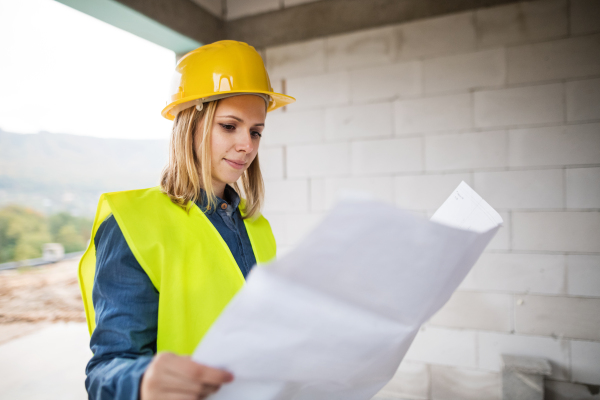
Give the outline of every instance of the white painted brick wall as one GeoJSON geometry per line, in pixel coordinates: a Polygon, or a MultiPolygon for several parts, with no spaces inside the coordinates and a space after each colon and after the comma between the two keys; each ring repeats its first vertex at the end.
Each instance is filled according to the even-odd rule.
{"type": "Polygon", "coordinates": [[[570,16],[571,26],[571,33],[577,35],[596,32],[600,32],[600,24],[597,23],[600,21],[600,3],[596,0],[571,0],[570,16]]]}
{"type": "Polygon", "coordinates": [[[499,210],[505,223],[453,298],[420,333],[395,378],[376,398],[444,399],[449,398],[494,398],[493,388],[500,370],[500,354],[507,353],[545,357],[553,363],[552,379],[598,384],[598,365],[600,288],[600,32],[598,0],[543,0],[515,3],[262,49],[275,88],[297,98],[297,102],[268,115],[260,154],[267,186],[266,216],[271,221],[281,254],[292,250],[346,191],[363,191],[380,200],[395,204],[423,216],[430,216],[463,179],[499,210]]]}
{"type": "Polygon", "coordinates": [[[393,133],[392,106],[390,102],[370,104],[346,106],[327,109],[325,117],[326,140],[338,140],[366,138],[373,138],[392,137],[393,133]]]}
{"type": "Polygon", "coordinates": [[[372,65],[379,65],[389,63],[394,60],[396,52],[395,33],[393,27],[383,27],[335,36],[328,37],[326,41],[327,61],[327,69],[330,71],[342,70],[357,67],[372,65]]]}
{"type": "Polygon", "coordinates": [[[600,252],[600,212],[512,212],[512,247],[517,250],[567,252],[600,252]]]}
{"type": "Polygon", "coordinates": [[[324,141],[325,133],[325,114],[323,110],[316,109],[312,110],[287,112],[269,115],[265,123],[262,140],[264,144],[268,146],[273,145],[311,143],[316,143],[324,141]]]}
{"type": "Polygon", "coordinates": [[[464,91],[469,89],[491,87],[498,86],[504,84],[506,80],[506,57],[504,48],[500,48],[471,53],[447,56],[426,60],[423,65],[424,75],[424,85],[425,93],[447,92],[464,91]]]}
{"type": "Polygon", "coordinates": [[[566,180],[567,208],[593,208],[600,209],[600,168],[574,168],[566,170],[566,180]]]}
{"type": "Polygon", "coordinates": [[[423,171],[423,140],[419,137],[415,138],[408,138],[384,140],[357,141],[352,143],[351,151],[352,169],[352,173],[356,175],[387,174],[393,173],[423,171]]]}
{"type": "Polygon", "coordinates": [[[564,121],[564,89],[562,84],[541,85],[484,91],[476,92],[474,98],[474,111],[475,125],[482,128],[549,123],[559,123],[564,121]]]}
{"type": "Polygon", "coordinates": [[[566,36],[568,29],[567,0],[551,0],[551,1],[525,2],[490,8],[481,9],[476,11],[476,22],[479,46],[488,46],[505,45],[526,42],[532,42],[566,36]]]}
{"type": "Polygon", "coordinates": [[[287,93],[293,94],[297,101],[292,107],[296,110],[308,108],[321,108],[325,106],[343,105],[349,103],[349,76],[348,72],[336,72],[327,74],[291,78],[286,81],[287,93]]]}
{"type": "Polygon", "coordinates": [[[411,59],[415,58],[466,52],[474,50],[476,45],[476,36],[473,13],[471,12],[462,13],[423,20],[399,25],[396,30],[398,49],[398,57],[401,59],[411,59]]]}
{"type": "Polygon", "coordinates": [[[474,331],[449,329],[428,326],[420,330],[405,357],[409,361],[414,361],[461,367],[476,367],[477,361],[476,353],[477,333],[474,331]]]}
{"type": "Polygon", "coordinates": [[[587,296],[600,297],[600,255],[567,255],[567,267],[568,273],[567,277],[568,287],[567,291],[569,295],[580,296],[587,296]]]}
{"type": "Polygon", "coordinates": [[[420,61],[411,61],[400,63],[352,70],[350,77],[350,85],[351,99],[353,103],[362,103],[377,100],[388,100],[398,98],[413,97],[422,94],[422,70],[420,61]]]}
{"type": "Polygon", "coordinates": [[[564,380],[569,378],[569,343],[565,340],[552,337],[545,337],[525,335],[520,335],[491,332],[478,332],[478,363],[479,367],[485,370],[496,371],[500,371],[502,367],[501,354],[515,354],[534,357],[540,357],[548,359],[552,366],[552,377],[556,379],[560,379],[564,380]]]}
{"type": "Polygon", "coordinates": [[[578,382],[582,382],[600,385],[600,343],[596,342],[574,340],[570,342],[571,346],[572,370],[572,380],[578,382]]]}
{"type": "Polygon", "coordinates": [[[546,170],[505,171],[491,172],[474,172],[474,189],[491,205],[497,209],[548,209],[564,207],[564,188],[563,181],[565,172],[561,169],[550,169],[546,170]]]}
{"type": "Polygon", "coordinates": [[[424,132],[449,131],[467,129],[472,128],[472,100],[470,94],[461,94],[457,95],[453,95],[406,100],[395,101],[396,135],[402,135],[424,132]]]}
{"type": "Polygon", "coordinates": [[[431,395],[433,399],[440,400],[499,400],[502,398],[501,391],[501,374],[472,369],[457,368],[434,365],[431,368],[431,395]]]}
{"type": "Polygon", "coordinates": [[[391,177],[368,177],[363,178],[337,178],[311,179],[311,201],[310,206],[312,211],[324,211],[329,209],[344,196],[353,192],[360,192],[368,194],[377,200],[389,203],[393,203],[393,186],[391,177]]]}
{"type": "Polygon", "coordinates": [[[519,296],[515,311],[515,328],[517,333],[533,335],[561,337],[579,339],[600,341],[600,299],[530,295],[519,296]]]}
{"type": "Polygon", "coordinates": [[[306,75],[312,75],[320,73],[325,73],[325,39],[318,39],[305,42],[291,44],[268,48],[266,50],[266,65],[271,79],[275,79],[283,77],[288,78],[306,75]]]}
{"type": "Polygon", "coordinates": [[[600,34],[519,46],[508,49],[508,83],[534,82],[560,79],[592,76],[600,74],[600,58],[598,54],[600,50],[600,34]]]}
{"type": "Polygon", "coordinates": [[[429,324],[439,326],[479,330],[486,330],[510,332],[512,329],[511,323],[512,301],[512,296],[507,294],[486,293],[476,292],[457,291],[440,311],[430,319],[429,324]]]}
{"type": "Polygon", "coordinates": [[[573,165],[600,164],[600,124],[584,124],[580,125],[560,126],[509,130],[509,167],[556,166],[573,165]]]}
{"type": "Polygon", "coordinates": [[[313,177],[343,175],[347,174],[350,169],[350,147],[349,143],[331,143],[327,144],[307,145],[296,145],[287,147],[287,172],[289,177],[313,177]]]}
{"type": "MultiPolygon", "coordinates": [[[[581,80],[567,83],[566,87],[567,107],[567,117],[568,121],[577,121],[596,120],[600,119],[600,79],[591,79],[589,80],[581,80]]],[[[598,49],[596,54],[600,53],[600,49],[598,49]]]]}
{"type": "Polygon", "coordinates": [[[456,134],[431,135],[426,137],[425,144],[425,165],[427,171],[452,170],[459,170],[479,168],[494,168],[505,167],[508,165],[507,144],[508,135],[506,131],[491,131],[489,132],[483,132],[456,134]]]}
{"type": "Polygon", "coordinates": [[[472,186],[472,174],[464,173],[459,174],[442,174],[428,175],[400,176],[395,178],[395,197],[396,205],[403,208],[414,210],[432,211],[438,209],[453,190],[463,181],[472,186]]]}
{"type": "MultiPolygon", "coordinates": [[[[564,255],[532,254],[506,253],[484,253],[462,283],[459,289],[470,290],[499,292],[522,293],[559,294],[564,293],[566,260],[564,255]]],[[[574,274],[579,273],[576,266],[574,274]]]]}

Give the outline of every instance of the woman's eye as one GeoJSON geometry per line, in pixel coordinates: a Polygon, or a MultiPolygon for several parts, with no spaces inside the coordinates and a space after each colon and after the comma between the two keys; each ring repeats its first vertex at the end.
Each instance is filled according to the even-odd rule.
{"type": "Polygon", "coordinates": [[[262,134],[261,133],[256,131],[252,131],[252,136],[257,137],[262,137],[262,134]]]}
{"type": "Polygon", "coordinates": [[[222,128],[228,131],[231,131],[235,129],[235,126],[228,124],[220,124],[222,128]]]}

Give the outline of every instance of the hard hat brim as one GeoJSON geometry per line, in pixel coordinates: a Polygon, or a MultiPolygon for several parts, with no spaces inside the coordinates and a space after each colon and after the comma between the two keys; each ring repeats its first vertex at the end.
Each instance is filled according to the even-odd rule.
{"type": "MultiPolygon", "coordinates": [[[[271,100],[268,105],[267,112],[272,111],[297,101],[295,98],[284,94],[267,91],[247,91],[241,90],[237,91],[226,91],[218,93],[221,95],[230,93],[234,96],[237,92],[240,95],[253,94],[251,93],[264,94],[270,96],[271,100]]],[[[197,103],[198,99],[206,98],[206,101],[210,101],[210,97],[214,96],[214,93],[210,93],[205,96],[200,96],[196,95],[182,98],[172,102],[169,104],[162,110],[161,115],[167,119],[174,120],[175,116],[171,112],[175,107],[188,102],[192,103],[190,107],[197,103]]]]}

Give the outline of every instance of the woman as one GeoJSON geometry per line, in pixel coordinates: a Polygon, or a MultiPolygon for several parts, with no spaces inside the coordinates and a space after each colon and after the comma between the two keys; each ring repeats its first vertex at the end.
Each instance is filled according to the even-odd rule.
{"type": "Polygon", "coordinates": [[[232,41],[222,41],[201,47],[185,55],[178,63],[176,70],[176,91],[161,115],[174,121],[170,144],[169,162],[162,174],[160,187],[104,194],[100,200],[92,234],[93,241],[80,262],[80,281],[94,355],[88,364],[86,386],[90,399],[203,399],[234,378],[228,372],[196,364],[188,357],[223,309],[243,284],[247,274],[256,262],[267,262],[275,256],[275,243],[269,224],[259,213],[263,197],[263,184],[257,154],[267,112],[293,102],[294,98],[273,92],[261,56],[248,44],[232,41]]]}

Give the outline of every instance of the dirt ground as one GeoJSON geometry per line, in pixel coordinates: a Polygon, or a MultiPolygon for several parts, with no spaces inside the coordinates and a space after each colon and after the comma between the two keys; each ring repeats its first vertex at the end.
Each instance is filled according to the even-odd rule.
{"type": "Polygon", "coordinates": [[[50,323],[59,322],[86,322],[77,277],[77,269],[78,259],[72,259],[49,265],[16,270],[0,271],[0,343],[32,332],[50,323]]]}

